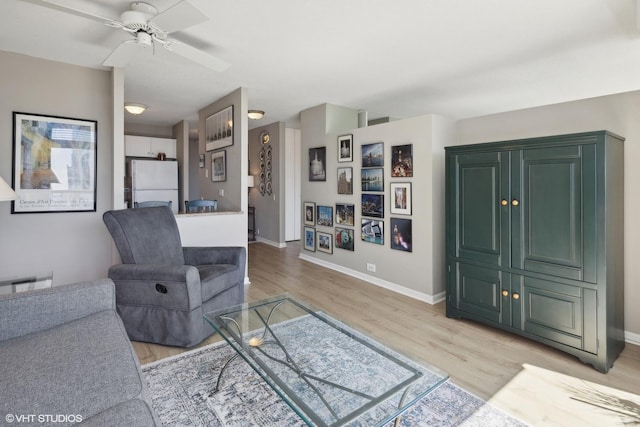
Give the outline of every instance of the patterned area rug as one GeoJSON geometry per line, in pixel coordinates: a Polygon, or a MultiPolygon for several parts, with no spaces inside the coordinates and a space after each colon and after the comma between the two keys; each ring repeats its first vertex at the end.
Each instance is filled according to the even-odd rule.
{"type": "MultiPolygon", "coordinates": [[[[221,367],[236,353],[225,341],[142,366],[152,397],[154,408],[164,426],[223,426],[227,427],[268,426],[306,426],[299,417],[243,359],[237,358],[225,370],[219,392],[210,396],[218,378],[221,367]]],[[[400,425],[405,427],[424,426],[521,426],[525,425],[473,395],[447,381],[416,404],[402,416],[400,425]]],[[[360,425],[357,420],[350,425],[360,425]]]]}

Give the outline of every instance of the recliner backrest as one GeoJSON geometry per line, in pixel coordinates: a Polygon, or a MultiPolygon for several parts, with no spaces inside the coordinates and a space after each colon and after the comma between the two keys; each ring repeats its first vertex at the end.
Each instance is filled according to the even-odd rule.
{"type": "Polygon", "coordinates": [[[180,236],[174,214],[168,206],[139,209],[112,210],[103,213],[103,219],[113,239],[120,254],[121,259],[123,264],[147,264],[184,265],[184,258],[180,236]]]}

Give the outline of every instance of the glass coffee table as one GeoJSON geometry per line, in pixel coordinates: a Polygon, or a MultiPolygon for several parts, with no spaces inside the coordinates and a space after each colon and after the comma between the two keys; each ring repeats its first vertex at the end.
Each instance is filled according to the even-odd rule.
{"type": "Polygon", "coordinates": [[[436,368],[417,363],[356,331],[338,320],[320,311],[313,309],[289,296],[285,295],[261,301],[237,306],[205,314],[205,319],[236,350],[236,355],[222,367],[214,393],[224,381],[224,370],[237,356],[241,356],[308,425],[325,426],[381,426],[396,420],[415,403],[447,380],[448,375],[436,368]]]}

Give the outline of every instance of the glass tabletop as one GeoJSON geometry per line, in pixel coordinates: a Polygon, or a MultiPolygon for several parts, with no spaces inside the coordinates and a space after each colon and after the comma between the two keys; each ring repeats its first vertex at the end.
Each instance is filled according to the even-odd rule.
{"type": "Polygon", "coordinates": [[[338,320],[285,295],[266,300],[233,307],[205,314],[205,319],[252,367],[308,425],[327,426],[381,426],[395,419],[423,397],[447,380],[448,375],[436,368],[417,363],[356,331],[338,320]]]}

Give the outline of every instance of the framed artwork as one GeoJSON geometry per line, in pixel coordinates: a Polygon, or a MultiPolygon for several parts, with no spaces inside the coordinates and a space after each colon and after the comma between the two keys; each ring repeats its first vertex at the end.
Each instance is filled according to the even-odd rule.
{"type": "Polygon", "coordinates": [[[211,154],[211,178],[212,182],[219,182],[226,181],[226,150],[222,150],[211,154]]]}
{"type": "Polygon", "coordinates": [[[364,144],[361,147],[362,163],[362,167],[380,167],[384,165],[384,146],[382,142],[378,142],[380,143],[364,144]]]}
{"type": "Polygon", "coordinates": [[[349,162],[353,161],[353,135],[349,134],[350,135],[346,135],[338,136],[338,162],[349,162]]]}
{"type": "Polygon", "coordinates": [[[96,211],[97,125],[97,121],[14,112],[13,117],[13,170],[12,183],[18,198],[12,203],[11,213],[81,212],[96,211]]]}
{"type": "Polygon", "coordinates": [[[310,226],[314,226],[315,224],[315,212],[316,208],[315,203],[311,202],[304,202],[304,225],[310,226]]]}
{"type": "Polygon", "coordinates": [[[413,177],[413,161],[412,144],[407,144],[405,145],[391,146],[391,161],[392,165],[391,172],[391,177],[413,177]]]}
{"type": "Polygon", "coordinates": [[[204,168],[205,166],[205,154],[200,154],[199,157],[199,166],[200,168],[204,168]]]}
{"type": "Polygon", "coordinates": [[[383,168],[370,168],[366,169],[361,169],[361,191],[367,191],[384,192],[384,179],[383,168]]]}
{"type": "Polygon", "coordinates": [[[333,252],[333,238],[332,234],[318,231],[316,233],[316,247],[317,251],[332,254],[333,252]]]}
{"type": "Polygon", "coordinates": [[[354,251],[354,229],[341,228],[335,227],[335,247],[338,248],[351,251],[354,251]]]}
{"type": "Polygon", "coordinates": [[[353,194],[353,168],[349,167],[337,167],[337,178],[338,194],[353,194]]]}
{"type": "Polygon", "coordinates": [[[304,248],[305,250],[314,251],[315,253],[316,248],[315,237],[316,239],[315,233],[315,229],[310,227],[304,227],[304,248]]]}
{"type": "Polygon", "coordinates": [[[412,252],[412,220],[408,219],[391,218],[391,249],[399,250],[408,252],[412,252]]]}
{"type": "Polygon", "coordinates": [[[361,240],[367,242],[383,245],[384,243],[384,223],[382,220],[378,220],[363,218],[361,221],[361,240]]]}
{"type": "Polygon", "coordinates": [[[347,225],[354,226],[354,220],[355,214],[354,216],[355,206],[352,204],[342,204],[336,203],[335,208],[336,212],[335,213],[335,223],[341,225],[347,225]]]}
{"type": "Polygon", "coordinates": [[[233,145],[233,105],[231,105],[205,119],[205,143],[206,151],[211,151],[216,150],[233,145]]]}
{"type": "Polygon", "coordinates": [[[318,147],[314,148],[309,148],[309,181],[326,181],[326,147],[318,147]]]}
{"type": "Polygon", "coordinates": [[[332,227],[333,225],[333,207],[329,206],[317,206],[316,223],[321,226],[332,227]]]}
{"type": "Polygon", "coordinates": [[[411,183],[407,182],[397,183],[393,181],[390,185],[391,199],[390,213],[395,214],[412,215],[411,183]]]}
{"type": "Polygon", "coordinates": [[[364,216],[379,218],[384,218],[384,194],[370,194],[366,193],[361,195],[361,215],[364,216]]]}

